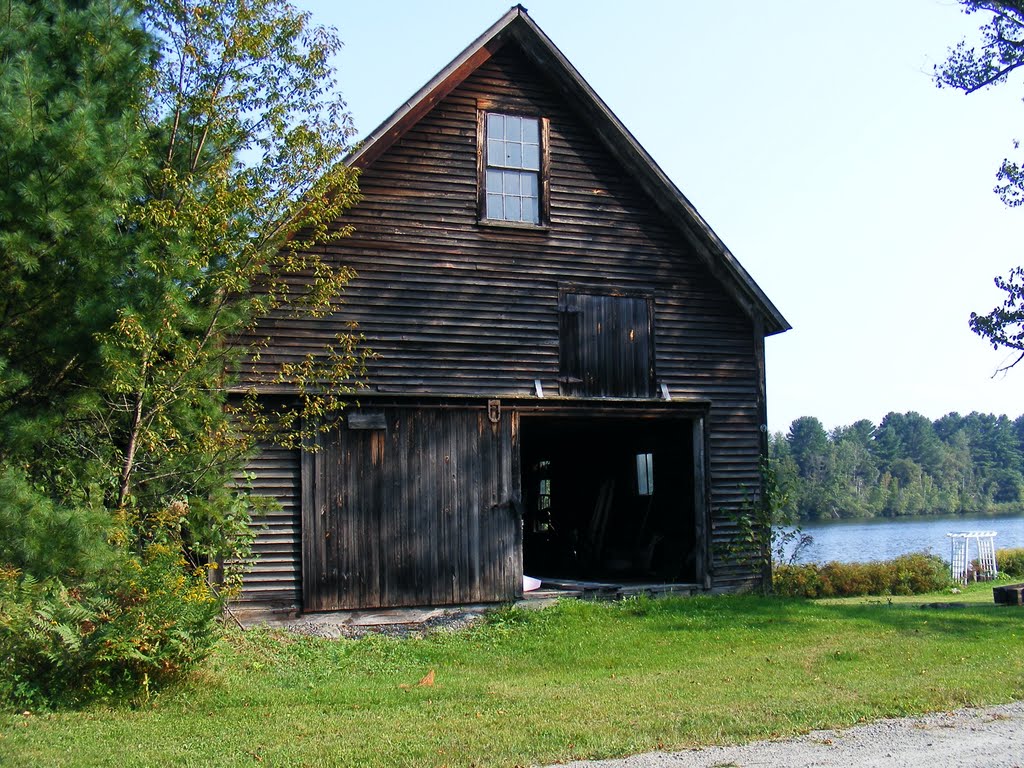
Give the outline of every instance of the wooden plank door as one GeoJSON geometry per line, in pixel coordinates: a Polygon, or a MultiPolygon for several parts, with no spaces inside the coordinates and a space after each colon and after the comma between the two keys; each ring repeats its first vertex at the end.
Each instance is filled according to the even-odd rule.
{"type": "Polygon", "coordinates": [[[560,369],[562,395],[595,397],[648,397],[654,394],[653,355],[650,302],[648,298],[567,293],[562,296],[560,327],[560,369]]]}
{"type": "Polygon", "coordinates": [[[514,435],[511,412],[498,415],[496,423],[484,408],[392,408],[383,409],[384,428],[352,428],[357,424],[380,424],[376,418],[351,420],[349,425],[326,436],[319,452],[303,456],[303,598],[306,611],[513,600],[521,594],[522,569],[519,479],[513,471],[514,435]]]}

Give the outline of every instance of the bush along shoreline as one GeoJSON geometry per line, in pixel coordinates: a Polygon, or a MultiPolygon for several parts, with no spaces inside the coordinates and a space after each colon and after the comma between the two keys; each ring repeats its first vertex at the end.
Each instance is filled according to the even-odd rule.
{"type": "MultiPolygon", "coordinates": [[[[810,598],[909,595],[936,592],[953,586],[947,562],[938,555],[923,553],[912,553],[889,560],[860,563],[842,563],[838,562],[776,565],[773,571],[773,590],[780,596],[810,598]]],[[[1024,578],[1024,548],[997,550],[996,557],[999,574],[1013,578],[1024,578]]]]}

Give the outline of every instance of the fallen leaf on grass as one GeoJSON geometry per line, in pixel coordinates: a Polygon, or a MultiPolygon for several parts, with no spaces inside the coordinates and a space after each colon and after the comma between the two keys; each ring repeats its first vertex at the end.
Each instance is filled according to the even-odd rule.
{"type": "MultiPolygon", "coordinates": [[[[430,670],[427,675],[422,678],[416,685],[416,687],[429,687],[434,685],[435,679],[435,670],[430,670]]],[[[414,687],[408,684],[401,684],[397,687],[404,690],[408,690],[414,687]]]]}

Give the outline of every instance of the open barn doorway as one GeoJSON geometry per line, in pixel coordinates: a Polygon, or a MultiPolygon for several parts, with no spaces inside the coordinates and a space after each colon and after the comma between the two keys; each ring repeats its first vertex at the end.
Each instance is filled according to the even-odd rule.
{"type": "Polygon", "coordinates": [[[523,544],[524,574],[543,578],[628,583],[696,583],[703,580],[705,533],[702,514],[699,447],[695,452],[697,430],[693,418],[600,417],[533,415],[521,418],[520,438],[524,515],[523,544]]]}

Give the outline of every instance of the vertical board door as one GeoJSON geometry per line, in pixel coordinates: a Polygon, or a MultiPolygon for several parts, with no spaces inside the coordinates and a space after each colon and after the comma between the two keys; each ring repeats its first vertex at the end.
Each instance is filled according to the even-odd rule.
{"type": "Polygon", "coordinates": [[[349,424],[323,437],[319,452],[303,454],[303,600],[305,611],[505,601],[522,595],[521,512],[518,477],[513,474],[514,437],[512,412],[501,413],[496,424],[483,408],[377,408],[373,418],[349,418],[349,424]]]}
{"type": "Polygon", "coordinates": [[[562,300],[560,327],[560,364],[563,395],[593,397],[648,397],[653,395],[653,349],[651,341],[651,317],[649,300],[645,298],[567,293],[562,300]]]}

